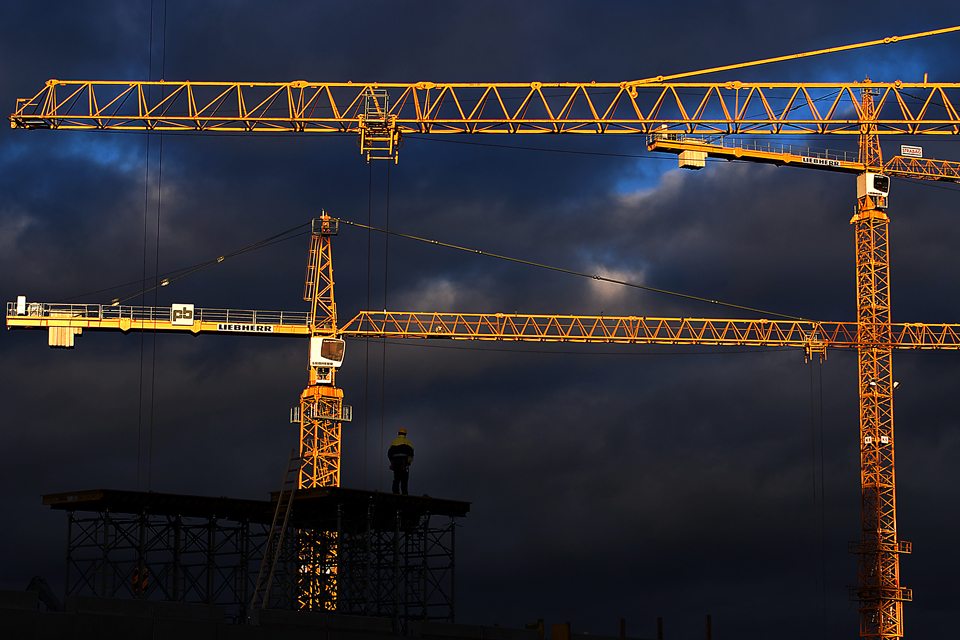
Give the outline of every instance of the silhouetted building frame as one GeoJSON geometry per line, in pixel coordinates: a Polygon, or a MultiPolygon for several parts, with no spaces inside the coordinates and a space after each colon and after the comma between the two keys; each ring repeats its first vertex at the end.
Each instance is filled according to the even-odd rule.
{"type": "MultiPolygon", "coordinates": [[[[296,491],[290,521],[276,571],[277,588],[272,590],[266,608],[391,617],[398,632],[410,621],[455,622],[455,519],[466,516],[471,503],[330,487],[296,491]],[[335,566],[323,566],[320,559],[336,557],[335,566]]],[[[233,622],[245,623],[276,501],[264,501],[111,490],[95,490],[44,495],[44,504],[67,512],[67,544],[64,594],[222,605],[233,622]]]]}

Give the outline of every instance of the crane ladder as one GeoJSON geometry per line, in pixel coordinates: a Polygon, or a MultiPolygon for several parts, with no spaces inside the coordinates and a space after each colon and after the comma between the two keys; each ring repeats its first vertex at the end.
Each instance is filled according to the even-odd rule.
{"type": "Polygon", "coordinates": [[[257,608],[266,608],[271,598],[271,589],[274,585],[275,572],[292,510],[292,502],[296,491],[301,460],[295,448],[290,455],[290,459],[286,468],[273,519],[267,539],[264,545],[264,551],[260,569],[250,606],[251,610],[257,608]]]}

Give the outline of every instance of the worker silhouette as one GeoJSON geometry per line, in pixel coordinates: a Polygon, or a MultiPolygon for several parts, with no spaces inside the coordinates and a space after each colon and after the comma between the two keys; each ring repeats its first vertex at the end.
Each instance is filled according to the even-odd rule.
{"type": "Polygon", "coordinates": [[[392,488],[392,493],[408,495],[408,488],[409,469],[414,457],[414,449],[412,444],[406,437],[407,432],[406,428],[399,428],[398,436],[391,444],[386,455],[390,462],[390,468],[394,474],[392,488]]]}

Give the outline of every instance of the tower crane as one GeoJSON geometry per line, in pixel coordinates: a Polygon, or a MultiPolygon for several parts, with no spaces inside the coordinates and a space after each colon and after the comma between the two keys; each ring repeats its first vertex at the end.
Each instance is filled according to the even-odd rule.
{"type": "MultiPolygon", "coordinates": [[[[338,335],[330,237],[338,233],[338,221],[325,213],[313,221],[304,295],[310,306],[307,312],[205,309],[182,303],[160,308],[131,306],[86,304],[28,303],[24,295],[7,305],[7,328],[47,328],[49,346],[71,348],[84,330],[153,331],[196,334],[205,333],[268,336],[300,336],[309,338],[308,383],[291,418],[300,427],[296,489],[308,489],[340,485],[342,422],[352,420],[352,408],[343,404],[343,391],[335,385],[336,372],[343,362],[345,342],[338,335]]],[[[337,532],[314,531],[312,541],[299,550],[298,598],[301,608],[316,610],[335,606],[337,590],[337,532]]]]}
{"type": "Polygon", "coordinates": [[[341,422],[352,420],[352,407],[343,405],[343,391],[335,386],[336,370],[342,365],[345,344],[338,334],[330,240],[338,231],[338,221],[325,213],[313,221],[304,297],[310,304],[308,312],[214,309],[197,308],[193,304],[175,303],[169,307],[28,302],[24,295],[15,302],[7,302],[7,328],[47,329],[49,347],[74,348],[76,337],[84,331],[144,331],[198,334],[242,335],[309,338],[308,384],[300,396],[299,407],[292,412],[300,426],[300,458],[302,462],[298,478],[298,489],[340,485],[340,462],[341,422]]]}
{"type": "Polygon", "coordinates": [[[866,116],[855,161],[838,152],[807,152],[755,143],[725,144],[669,132],[655,132],[648,140],[648,150],[678,153],[680,168],[698,169],[704,166],[706,156],[857,174],[857,211],[849,222],[855,226],[857,278],[857,308],[862,524],[862,540],[850,544],[850,551],[858,555],[859,587],[851,587],[850,599],[859,603],[861,635],[872,639],[903,636],[902,603],[912,599],[912,590],[900,588],[899,554],[911,553],[912,544],[898,539],[896,510],[890,298],[888,197],[891,177],[960,182],[960,162],[923,159],[921,147],[902,146],[911,156],[898,155],[884,164],[879,138],[871,122],[878,109],[876,89],[868,86],[861,89],[861,112],[866,116]]]}
{"type": "Polygon", "coordinates": [[[288,337],[295,336],[309,337],[308,383],[300,398],[299,407],[292,412],[300,426],[300,458],[302,462],[298,478],[298,489],[340,485],[340,462],[341,422],[352,420],[352,407],[343,405],[343,391],[335,386],[336,371],[343,362],[345,344],[338,334],[330,240],[338,231],[338,221],[325,214],[313,221],[304,297],[310,303],[309,312],[287,312],[251,310],[203,309],[190,304],[176,303],[168,307],[152,307],[88,304],[28,303],[24,295],[7,305],[7,328],[47,328],[49,347],[75,347],[75,338],[85,330],[150,331],[198,334],[222,334],[288,337]]]}
{"type": "MultiPolygon", "coordinates": [[[[879,141],[880,135],[960,136],[960,83],[924,82],[690,82],[689,77],[958,31],[960,27],[948,28],[694,72],[622,82],[436,83],[276,82],[154,82],[49,80],[33,97],[18,99],[9,124],[18,129],[276,133],[355,133],[368,162],[376,158],[397,161],[404,134],[657,134],[858,136],[860,143],[857,214],[853,218],[857,241],[857,310],[856,341],[860,364],[861,467],[864,533],[855,550],[860,556],[860,584],[854,595],[860,604],[860,634],[867,638],[898,638],[903,636],[902,602],[911,598],[910,590],[900,588],[898,554],[910,552],[910,545],[898,540],[896,531],[892,421],[891,334],[886,210],[889,179],[883,172],[879,141]]],[[[322,351],[322,339],[337,334],[330,280],[331,307],[311,317],[310,331],[321,352],[315,364],[311,355],[311,387],[301,396],[301,420],[336,415],[341,402],[322,351]],[[321,386],[328,368],[331,386],[321,386]]],[[[301,428],[302,448],[315,456],[313,466],[301,476],[301,482],[331,482],[339,478],[339,427],[318,425],[301,428]],[[336,450],[319,444],[337,441],[336,450]]],[[[945,179],[954,168],[947,164],[933,169],[945,179]]],[[[699,162],[702,151],[680,150],[699,162]]],[[[320,241],[316,271],[324,269],[320,241]]],[[[906,171],[919,178],[923,170],[919,165],[906,171]]]]}

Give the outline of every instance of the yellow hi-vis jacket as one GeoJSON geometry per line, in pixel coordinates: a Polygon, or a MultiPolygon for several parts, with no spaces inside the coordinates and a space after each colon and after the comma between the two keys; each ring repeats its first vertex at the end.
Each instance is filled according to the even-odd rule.
{"type": "Polygon", "coordinates": [[[387,453],[387,456],[394,470],[405,470],[412,463],[414,456],[414,449],[412,443],[404,436],[401,435],[391,443],[387,453]]]}

